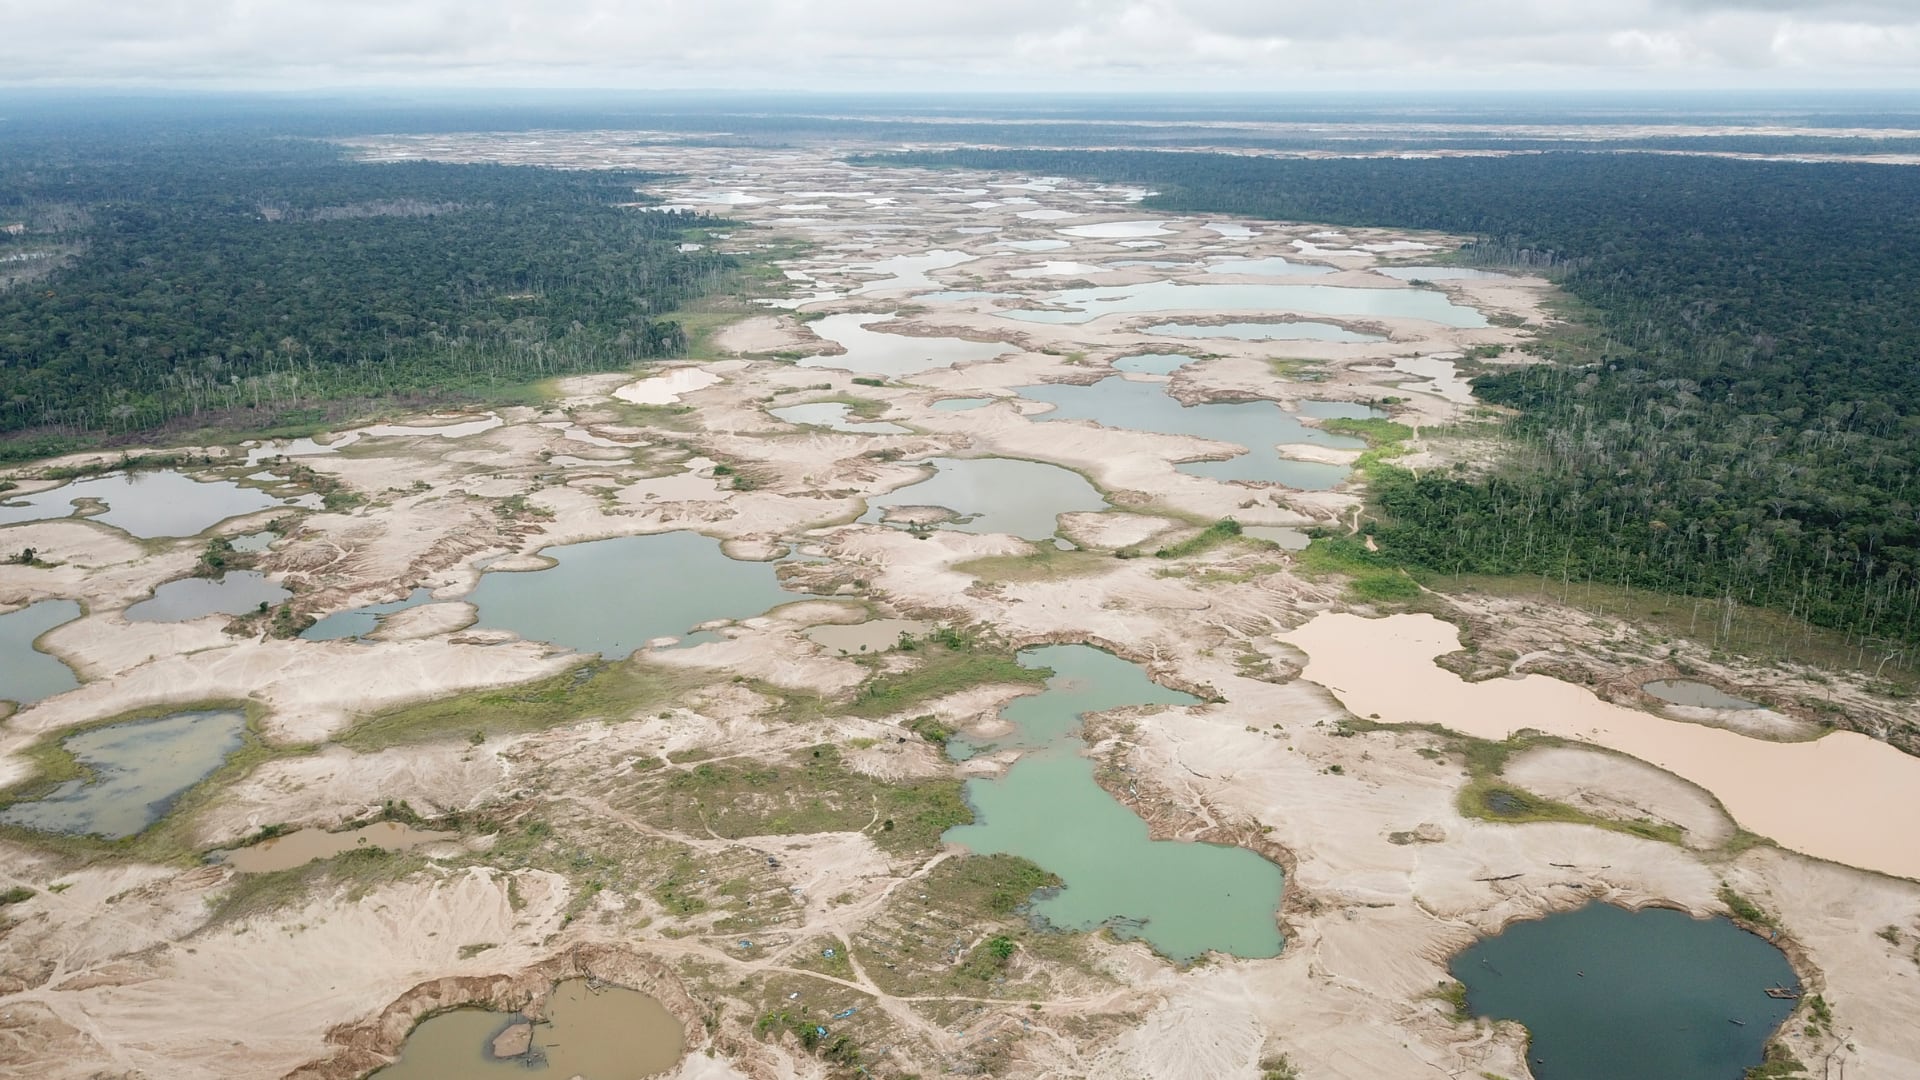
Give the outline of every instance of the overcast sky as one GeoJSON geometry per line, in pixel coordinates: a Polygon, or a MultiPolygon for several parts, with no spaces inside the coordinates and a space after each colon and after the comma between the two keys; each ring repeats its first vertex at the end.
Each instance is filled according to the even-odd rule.
{"type": "Polygon", "coordinates": [[[0,82],[54,84],[145,83],[243,88],[399,86],[1060,90],[1272,90],[1374,87],[1564,88],[1691,87],[1920,87],[1920,0],[0,0],[0,82]]]}

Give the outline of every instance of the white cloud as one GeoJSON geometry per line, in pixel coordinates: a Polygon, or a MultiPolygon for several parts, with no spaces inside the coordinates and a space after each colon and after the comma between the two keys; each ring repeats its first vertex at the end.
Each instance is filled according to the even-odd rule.
{"type": "Polygon", "coordinates": [[[233,86],[419,85],[669,87],[718,86],[842,89],[1289,89],[1427,85],[1552,86],[1737,85],[1920,86],[1920,4],[1912,0],[949,0],[51,0],[0,0],[0,80],[20,83],[152,82],[233,86]]]}

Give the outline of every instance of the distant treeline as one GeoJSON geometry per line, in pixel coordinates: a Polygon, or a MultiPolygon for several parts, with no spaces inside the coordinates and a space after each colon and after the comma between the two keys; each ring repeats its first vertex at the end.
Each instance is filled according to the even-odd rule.
{"type": "Polygon", "coordinates": [[[425,163],[358,164],[320,143],[210,135],[137,136],[121,131],[106,139],[10,139],[0,154],[0,226],[25,225],[23,233],[0,232],[0,266],[13,267],[12,284],[0,292],[0,432],[40,429],[98,432],[145,430],[186,416],[251,409],[259,420],[330,398],[463,390],[571,371],[613,368],[684,349],[685,334],[669,313],[724,281],[733,264],[723,255],[678,250],[683,235],[711,221],[695,215],[635,209],[644,174],[425,163]]]}
{"type": "Polygon", "coordinates": [[[1372,491],[1382,546],[1411,563],[1444,572],[1522,573],[1615,583],[1766,605],[1852,634],[1909,668],[1920,640],[1920,213],[1920,170],[1905,167],[1755,162],[1687,156],[1563,153],[1484,158],[1296,160],[1143,152],[964,151],[887,156],[883,161],[1078,176],[1155,188],[1147,208],[1445,231],[1473,238],[1463,257],[1482,264],[1542,269],[1586,306],[1594,337],[1549,363],[1476,378],[1481,398],[1518,409],[1513,452],[1497,469],[1379,473],[1372,491]]]}

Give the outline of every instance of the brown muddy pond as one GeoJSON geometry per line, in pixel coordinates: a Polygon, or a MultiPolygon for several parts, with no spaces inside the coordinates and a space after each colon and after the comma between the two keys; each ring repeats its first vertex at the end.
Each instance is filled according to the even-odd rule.
{"type": "Polygon", "coordinates": [[[463,1080],[491,1077],[547,1077],[553,1080],[639,1080],[671,1069],[684,1054],[684,1026],[654,998],[622,987],[590,988],[588,980],[576,979],[557,984],[549,1000],[544,1021],[533,1025],[532,1042],[526,1053],[501,1059],[492,1055],[494,1040],[512,1025],[526,1022],[522,1015],[479,1008],[456,1009],[424,1020],[407,1038],[398,1061],[371,1074],[369,1080],[463,1080]]]}
{"type": "Polygon", "coordinates": [[[1762,708],[1760,704],[1728,694],[1708,684],[1686,679],[1651,681],[1643,686],[1644,691],[1669,703],[1687,706],[1731,710],[1748,710],[1762,708]]]}
{"type": "Polygon", "coordinates": [[[902,634],[919,637],[932,628],[932,624],[924,621],[901,619],[876,619],[856,624],[827,624],[814,627],[805,632],[808,638],[831,652],[849,654],[885,652],[896,647],[902,634]]]}
{"type": "Polygon", "coordinates": [[[312,828],[300,830],[228,852],[223,860],[242,873],[262,873],[294,868],[318,859],[329,858],[357,848],[377,848],[390,851],[404,851],[434,841],[453,838],[456,833],[419,830],[400,822],[382,822],[349,831],[333,832],[312,828]]]}

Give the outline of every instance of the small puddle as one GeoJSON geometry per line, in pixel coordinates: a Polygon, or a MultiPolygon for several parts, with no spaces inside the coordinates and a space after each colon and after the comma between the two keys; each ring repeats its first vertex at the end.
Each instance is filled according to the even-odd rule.
{"type": "Polygon", "coordinates": [[[831,652],[853,655],[888,651],[896,646],[902,634],[918,637],[925,634],[934,625],[924,621],[900,619],[878,619],[856,624],[829,624],[812,627],[805,633],[808,638],[831,652]]]}
{"type": "Polygon", "coordinates": [[[244,742],[245,718],[240,712],[186,712],[96,728],[69,736],[60,743],[89,775],[63,782],[42,798],[14,803],[0,811],[0,822],[45,832],[98,835],[113,840],[137,834],[162,817],[180,795],[217,769],[244,742]]]}
{"type": "Polygon", "coordinates": [[[1478,942],[1453,959],[1450,972],[1468,988],[1467,1001],[1474,1015],[1520,1021],[1530,1032],[1529,1061],[1536,1080],[1615,1080],[1626,1077],[1738,1080],[1762,1060],[1766,1043],[1792,1010],[1794,1002],[1767,996],[1768,988],[1798,989],[1798,979],[1780,950],[1724,918],[1695,919],[1680,911],[1650,909],[1634,912],[1597,902],[1577,910],[1511,925],[1499,935],[1478,942]]]}
{"type": "Polygon", "coordinates": [[[1077,324],[1115,313],[1158,312],[1257,313],[1296,312],[1347,317],[1395,317],[1416,319],[1453,327],[1472,328],[1488,326],[1485,317],[1474,308],[1455,305],[1445,294],[1428,290],[1401,288],[1361,288],[1321,285],[1243,284],[1195,284],[1163,281],[1134,285],[1094,287],[1066,290],[1046,302],[1061,310],[1010,310],[998,313],[1005,318],[1031,322],[1077,324]]]}
{"type": "Polygon", "coordinates": [[[906,508],[940,508],[952,512],[953,518],[934,515],[926,524],[972,533],[1006,533],[1038,542],[1055,537],[1060,513],[1106,510],[1110,505],[1084,477],[1065,468],[1040,462],[1001,458],[960,459],[939,457],[920,463],[936,470],[928,479],[867,499],[869,510],[857,520],[872,524],[907,517],[906,508]]]}
{"type": "MultiPolygon", "coordinates": [[[[1276,917],[1284,886],[1281,868],[1247,849],[1202,843],[1151,840],[1146,823],[1099,786],[1074,731],[1083,715],[1127,706],[1196,705],[1199,699],[1154,684],[1139,667],[1088,645],[1056,645],[1023,650],[1017,658],[1023,666],[1054,670],[1044,693],[1018,698],[1000,713],[1016,730],[999,745],[1028,748],[1001,778],[969,780],[965,794],[977,817],[974,824],[951,828],[942,838],[982,854],[1004,853],[1024,857],[1063,879],[1064,887],[1035,895],[1032,913],[1054,927],[1083,931],[1109,926],[1118,936],[1140,939],[1174,961],[1187,964],[1212,950],[1240,957],[1278,956],[1283,944],[1276,917]]],[[[983,747],[958,738],[949,747],[960,758],[980,751],[983,747]]]]}
{"type": "Polygon", "coordinates": [[[1192,338],[1222,338],[1232,341],[1386,341],[1378,334],[1365,334],[1329,323],[1299,321],[1295,322],[1236,322],[1211,324],[1171,322],[1153,324],[1145,332],[1165,337],[1192,338]]]}
{"type": "Polygon", "coordinates": [[[303,829],[226,852],[222,861],[243,873],[263,873],[289,869],[359,848],[374,848],[390,851],[404,851],[429,843],[456,837],[457,833],[420,830],[401,822],[382,822],[345,832],[330,832],[319,829],[303,829]]]}
{"type": "Polygon", "coordinates": [[[270,508],[309,505],[311,498],[282,498],[227,480],[201,481],[174,470],[111,473],[79,480],[31,495],[14,497],[12,502],[0,502],[0,525],[67,517],[75,513],[74,500],[95,499],[106,505],[106,511],[89,518],[142,538],[171,538],[193,536],[224,520],[270,508]]]}
{"type": "Polygon", "coordinates": [[[1108,427],[1196,437],[1245,447],[1247,451],[1227,460],[1186,462],[1176,466],[1179,472],[1221,480],[1271,481],[1304,490],[1327,490],[1342,481],[1350,470],[1343,466],[1281,458],[1277,445],[1306,443],[1334,449],[1362,450],[1364,442],[1308,427],[1269,400],[1185,406],[1167,394],[1161,384],[1110,377],[1090,385],[1048,384],[1016,388],[1021,397],[1054,405],[1054,410],[1033,418],[1037,421],[1096,421],[1108,427]]]}
{"type": "Polygon", "coordinates": [[[1642,689],[1653,696],[1677,705],[1730,710],[1749,710],[1762,708],[1762,704],[1733,696],[1707,684],[1691,680],[1676,679],[1672,680],[1658,680],[1644,684],[1642,689]]]}
{"type": "Polygon", "coordinates": [[[156,588],[153,596],[128,607],[125,616],[130,622],[180,622],[215,614],[238,615],[256,611],[291,597],[290,591],[255,571],[231,571],[218,578],[186,578],[165,583],[156,588]]]}
{"type": "Polygon", "coordinates": [[[781,588],[773,563],[734,560],[723,554],[719,541],[690,530],[624,537],[547,548],[539,553],[557,561],[551,568],[525,572],[488,571],[465,599],[478,609],[477,628],[507,630],[529,640],[547,642],[582,653],[599,653],[611,659],[625,658],[657,638],[683,638],[701,624],[715,620],[748,618],[802,598],[781,588]]]}
{"type": "Polygon", "coordinates": [[[330,614],[321,618],[299,635],[302,639],[314,641],[353,639],[365,638],[377,630],[385,616],[431,602],[432,590],[425,588],[417,588],[404,599],[330,614]]]}
{"type": "Polygon", "coordinates": [[[0,699],[24,706],[75,688],[79,683],[73,670],[60,660],[36,647],[36,640],[51,630],[81,617],[81,606],[71,599],[43,600],[0,617],[0,699]]]}
{"type": "Polygon", "coordinates": [[[264,531],[255,533],[229,537],[229,544],[234,551],[244,553],[259,553],[268,550],[273,542],[279,539],[279,535],[271,531],[264,531]]]}
{"type": "Polygon", "coordinates": [[[640,1080],[671,1068],[683,1055],[685,1034],[682,1024],[653,997],[622,987],[591,988],[585,979],[558,983],[547,1002],[544,1022],[532,1025],[531,1042],[524,1054],[502,1059],[493,1055],[496,1037],[505,1037],[522,1016],[479,1008],[460,1008],[428,1018],[411,1031],[395,1063],[372,1074],[368,1080],[465,1080],[480,1077],[548,1077],[557,1080],[640,1080]]]}
{"type": "Polygon", "coordinates": [[[911,429],[885,422],[850,419],[851,406],[843,402],[820,402],[769,409],[771,415],[788,423],[825,427],[837,432],[864,434],[907,434],[911,429]]]}
{"type": "Polygon", "coordinates": [[[846,352],[836,355],[807,356],[798,361],[800,366],[843,370],[872,375],[903,376],[958,363],[989,360],[1016,350],[1014,346],[1000,342],[982,342],[950,337],[924,337],[868,331],[867,326],[892,320],[892,314],[834,314],[808,324],[819,338],[839,344],[846,352]]]}

